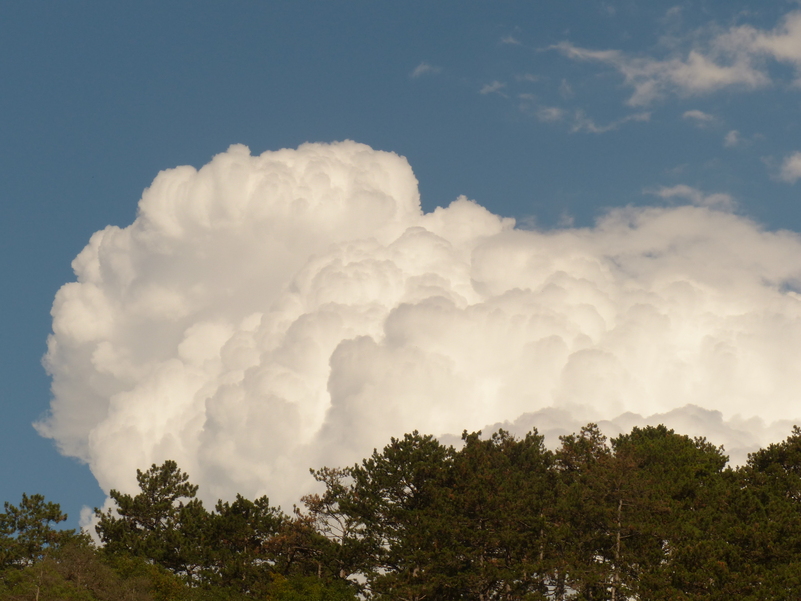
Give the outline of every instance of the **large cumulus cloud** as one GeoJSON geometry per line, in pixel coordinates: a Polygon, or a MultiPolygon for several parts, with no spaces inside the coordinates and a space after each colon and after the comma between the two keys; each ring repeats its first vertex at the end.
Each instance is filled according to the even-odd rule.
{"type": "Polygon", "coordinates": [[[287,507],[309,488],[308,467],[353,463],[392,437],[414,429],[441,435],[503,422],[559,433],[591,420],[605,422],[612,431],[653,420],[682,424],[740,451],[786,434],[787,420],[801,415],[801,295],[801,241],[795,233],[766,231],[734,213],[701,206],[622,208],[609,211],[594,227],[527,232],[464,197],[427,215],[421,211],[415,176],[404,158],[350,141],[251,155],[247,148],[235,145],[199,170],[183,167],[162,172],[143,194],[134,224],[98,231],[72,264],[78,281],[64,285],[55,298],[46,365],[53,379],[51,414],[36,427],[65,453],[88,462],[103,488],[134,489],[134,470],[172,457],[189,472],[206,499],[263,493],[287,507]]]}

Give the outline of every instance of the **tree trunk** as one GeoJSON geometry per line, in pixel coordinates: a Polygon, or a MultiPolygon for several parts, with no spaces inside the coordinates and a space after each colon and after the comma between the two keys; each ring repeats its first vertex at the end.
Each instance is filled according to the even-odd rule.
{"type": "Polygon", "coordinates": [[[616,533],[614,553],[614,559],[612,579],[611,601],[617,601],[617,596],[619,585],[619,566],[620,558],[621,536],[622,514],[623,501],[621,497],[618,503],[616,519],[616,533]]]}

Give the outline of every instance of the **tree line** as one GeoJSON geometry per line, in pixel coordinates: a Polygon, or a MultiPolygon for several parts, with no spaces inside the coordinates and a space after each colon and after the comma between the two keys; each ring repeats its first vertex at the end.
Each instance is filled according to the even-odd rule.
{"type": "Polygon", "coordinates": [[[24,496],[19,507],[6,503],[0,521],[0,599],[145,601],[204,600],[342,601],[359,599],[404,601],[495,600],[768,600],[801,598],[801,429],[795,427],[787,439],[751,454],[745,466],[730,468],[722,448],[660,426],[639,428],[609,440],[592,424],[561,438],[557,450],[549,450],[536,430],[519,439],[502,430],[487,438],[465,431],[460,448],[440,444],[434,437],[415,432],[394,440],[356,465],[312,470],[322,492],[304,497],[290,515],[271,505],[266,497],[250,500],[239,495],[208,510],[196,496],[197,488],[173,460],[137,473],[140,492],[133,496],[111,490],[116,509],[96,512],[100,546],[93,545],[87,535],[54,527],[67,517],[40,495],[24,496]]]}

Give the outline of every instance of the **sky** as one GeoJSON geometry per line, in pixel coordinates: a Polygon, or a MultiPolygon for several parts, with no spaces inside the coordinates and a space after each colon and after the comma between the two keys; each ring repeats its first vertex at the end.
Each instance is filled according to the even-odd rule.
{"type": "Polygon", "coordinates": [[[130,489],[135,468],[177,457],[209,496],[269,494],[287,506],[305,489],[302,474],[326,459],[351,463],[403,427],[447,435],[502,422],[561,431],[593,419],[628,426],[643,416],[678,412],[727,448],[780,439],[800,415],[799,396],[801,249],[798,188],[801,177],[801,7],[798,3],[579,1],[479,3],[432,2],[42,2],[0,3],[0,271],[2,446],[0,500],[17,503],[23,491],[60,502],[75,527],[82,507],[101,506],[110,487],[130,489]]]}

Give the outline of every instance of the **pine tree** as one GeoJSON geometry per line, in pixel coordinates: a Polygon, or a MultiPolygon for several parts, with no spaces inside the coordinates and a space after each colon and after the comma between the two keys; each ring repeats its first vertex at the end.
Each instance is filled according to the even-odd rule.
{"type": "Polygon", "coordinates": [[[67,515],[63,513],[57,503],[45,502],[44,495],[36,494],[29,496],[23,493],[19,506],[4,502],[4,513],[0,514],[0,567],[26,567],[42,559],[48,551],[76,536],[73,530],[57,530],[52,526],[67,520],[67,515]]]}
{"type": "Polygon", "coordinates": [[[464,447],[454,455],[448,503],[442,510],[447,517],[447,553],[452,559],[449,582],[451,589],[459,593],[458,598],[489,600],[494,599],[544,598],[551,554],[551,525],[545,515],[555,499],[555,480],[552,468],[552,454],[544,448],[543,438],[533,431],[520,441],[501,429],[488,439],[482,440],[479,433],[463,434],[464,447]]]}
{"type": "Polygon", "coordinates": [[[205,546],[210,543],[205,526],[209,516],[201,502],[195,498],[197,486],[190,483],[187,474],[181,471],[174,461],[169,460],[160,466],[152,465],[148,471],[137,470],[137,479],[141,492],[133,496],[113,490],[109,493],[117,507],[104,512],[94,509],[99,521],[96,529],[107,553],[114,554],[124,553],[149,559],[175,573],[191,579],[196,578],[203,560],[205,546]]]}

